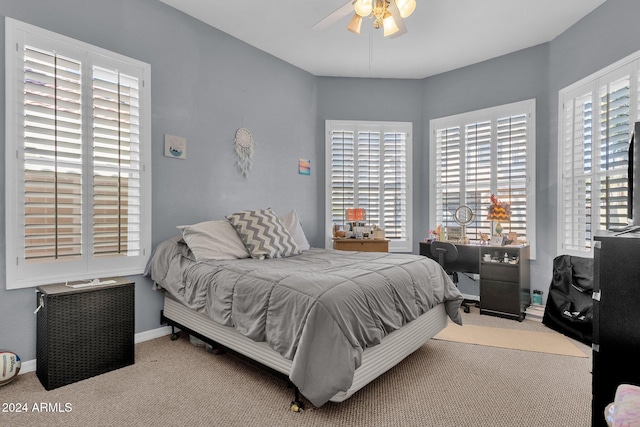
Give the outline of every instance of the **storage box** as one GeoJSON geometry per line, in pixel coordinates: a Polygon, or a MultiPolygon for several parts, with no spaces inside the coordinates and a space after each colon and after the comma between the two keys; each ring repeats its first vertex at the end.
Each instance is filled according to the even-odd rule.
{"type": "Polygon", "coordinates": [[[37,324],[36,373],[46,390],[50,390],[88,378],[130,365],[134,363],[134,331],[135,313],[134,302],[135,282],[121,278],[108,278],[116,281],[114,284],[74,288],[61,284],[41,286],[37,288],[37,303],[40,307],[37,312],[37,324]]]}

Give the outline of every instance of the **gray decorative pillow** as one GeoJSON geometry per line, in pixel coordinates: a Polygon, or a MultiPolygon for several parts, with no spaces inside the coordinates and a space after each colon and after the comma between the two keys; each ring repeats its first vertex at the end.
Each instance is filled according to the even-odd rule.
{"type": "Polygon", "coordinates": [[[237,212],[229,215],[226,218],[234,227],[248,250],[252,258],[256,258],[260,259],[286,257],[299,254],[300,250],[293,238],[279,219],[277,215],[270,209],[264,210],[253,210],[237,212]]]}

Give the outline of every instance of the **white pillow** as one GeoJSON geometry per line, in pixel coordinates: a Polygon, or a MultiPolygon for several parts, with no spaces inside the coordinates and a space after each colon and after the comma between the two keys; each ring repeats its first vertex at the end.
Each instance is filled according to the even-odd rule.
{"type": "Polygon", "coordinates": [[[234,227],[226,220],[220,220],[216,221],[207,221],[192,225],[176,226],[182,233],[183,238],[193,253],[197,261],[208,260],[224,260],[246,258],[250,257],[249,253],[237,233],[234,227]]]}
{"type": "Polygon", "coordinates": [[[292,236],[301,251],[307,251],[310,249],[310,245],[305,235],[298,217],[297,211],[294,209],[283,217],[279,218],[283,224],[287,229],[292,236]]]}

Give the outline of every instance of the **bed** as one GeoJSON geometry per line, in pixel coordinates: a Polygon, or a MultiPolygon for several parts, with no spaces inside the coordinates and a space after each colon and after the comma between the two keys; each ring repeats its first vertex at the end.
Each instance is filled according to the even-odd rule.
{"type": "Polygon", "coordinates": [[[275,256],[261,253],[265,247],[247,241],[240,226],[229,217],[224,221],[212,221],[189,226],[180,226],[181,235],[167,240],[157,246],[147,268],[156,289],[164,293],[163,317],[170,323],[215,343],[284,376],[317,408],[328,401],[341,402],[412,353],[447,325],[447,317],[461,324],[459,309],[463,297],[441,267],[431,259],[417,255],[338,251],[310,248],[304,237],[296,214],[281,218],[269,211],[258,211],[260,215],[267,213],[282,229],[274,233],[287,237],[281,247],[291,246],[275,256]]]}

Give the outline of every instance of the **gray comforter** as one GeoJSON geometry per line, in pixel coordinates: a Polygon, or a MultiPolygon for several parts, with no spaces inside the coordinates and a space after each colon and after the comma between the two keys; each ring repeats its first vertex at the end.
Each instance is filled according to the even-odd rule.
{"type": "Polygon", "coordinates": [[[290,379],[316,407],[324,404],[339,391],[346,391],[351,385],[355,371],[360,365],[363,350],[379,343],[384,336],[418,317],[439,303],[443,303],[450,318],[457,323],[461,323],[459,308],[462,296],[446,274],[433,260],[418,255],[333,251],[314,249],[292,257],[262,260],[248,259],[221,261],[195,262],[185,244],[175,238],[158,245],[147,270],[154,282],[188,307],[204,314],[220,324],[233,327],[242,334],[256,341],[266,341],[270,347],[292,362],[290,379]]]}

